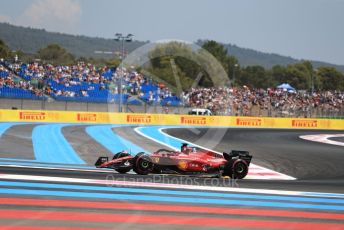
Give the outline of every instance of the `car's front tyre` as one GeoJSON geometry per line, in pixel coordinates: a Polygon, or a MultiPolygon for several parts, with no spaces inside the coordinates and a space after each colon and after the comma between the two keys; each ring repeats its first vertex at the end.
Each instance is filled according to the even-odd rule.
{"type": "MultiPolygon", "coordinates": [[[[115,170],[119,173],[124,174],[128,172],[132,169],[132,165],[131,164],[128,159],[128,161],[123,162],[121,166],[119,167],[121,168],[116,168],[115,170]]],[[[123,157],[127,157],[131,155],[130,154],[125,152],[119,152],[114,155],[113,159],[118,159],[123,157]]]]}
{"type": "Polygon", "coordinates": [[[134,158],[133,165],[133,169],[135,173],[142,175],[146,175],[152,172],[154,168],[154,165],[150,157],[142,152],[140,153],[138,153],[134,158]]]}

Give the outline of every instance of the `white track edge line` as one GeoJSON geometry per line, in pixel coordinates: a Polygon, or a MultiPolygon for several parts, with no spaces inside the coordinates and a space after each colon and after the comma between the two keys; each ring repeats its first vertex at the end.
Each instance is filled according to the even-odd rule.
{"type": "Polygon", "coordinates": [[[39,181],[58,182],[76,183],[93,184],[98,184],[110,186],[124,186],[133,187],[158,188],[177,189],[196,190],[207,191],[228,192],[249,193],[258,194],[281,195],[291,196],[314,197],[322,197],[339,198],[344,199],[344,194],[338,193],[309,192],[299,191],[278,190],[268,189],[254,189],[250,188],[228,187],[203,186],[201,185],[174,184],[169,184],[137,181],[109,180],[99,180],[79,178],[54,177],[46,176],[26,175],[8,174],[0,174],[0,179],[13,180],[39,181]]]}

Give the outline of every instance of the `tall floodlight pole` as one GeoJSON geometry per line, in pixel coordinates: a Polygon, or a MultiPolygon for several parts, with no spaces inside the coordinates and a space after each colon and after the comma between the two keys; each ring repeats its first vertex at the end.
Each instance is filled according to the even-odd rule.
{"type": "Polygon", "coordinates": [[[124,51],[124,42],[131,42],[134,35],[132,34],[128,34],[125,36],[122,35],[122,33],[116,33],[115,36],[115,41],[117,41],[121,42],[121,47],[120,64],[120,72],[121,70],[120,79],[120,83],[118,93],[119,91],[119,97],[118,112],[122,112],[122,97],[123,97],[122,93],[122,89],[124,74],[123,69],[124,51]]]}
{"type": "Polygon", "coordinates": [[[235,71],[238,66],[238,64],[234,64],[233,69],[233,84],[232,84],[234,87],[235,77],[235,71]]]}
{"type": "Polygon", "coordinates": [[[317,71],[317,69],[312,70],[314,69],[312,69],[311,76],[311,93],[313,96],[314,90],[315,86],[314,88],[315,82],[315,76],[313,75],[316,75],[317,71]]]}

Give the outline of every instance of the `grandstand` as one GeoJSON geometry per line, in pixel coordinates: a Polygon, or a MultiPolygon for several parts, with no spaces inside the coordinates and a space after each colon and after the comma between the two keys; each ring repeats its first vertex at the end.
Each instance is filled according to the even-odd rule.
{"type": "Polygon", "coordinates": [[[25,63],[18,64],[2,62],[0,76],[3,81],[7,80],[13,82],[10,84],[2,84],[0,88],[0,97],[11,98],[17,98],[37,100],[45,100],[49,98],[59,101],[88,102],[93,103],[119,103],[120,101],[125,104],[136,105],[140,105],[143,103],[147,103],[151,105],[160,105],[179,106],[181,103],[178,97],[168,94],[156,84],[154,83],[145,76],[134,71],[123,70],[123,73],[118,70],[105,67],[98,69],[91,65],[82,63],[74,66],[61,66],[43,65],[36,63],[27,64],[25,63]],[[21,84],[13,83],[15,79],[21,84]]]}
{"type": "Polygon", "coordinates": [[[0,97],[5,98],[19,98],[23,99],[40,100],[45,100],[46,98],[45,96],[38,94],[37,93],[34,88],[30,88],[27,84],[23,84],[26,82],[21,81],[20,77],[19,77],[15,75],[5,67],[6,65],[5,63],[1,63],[0,66],[0,97]]]}

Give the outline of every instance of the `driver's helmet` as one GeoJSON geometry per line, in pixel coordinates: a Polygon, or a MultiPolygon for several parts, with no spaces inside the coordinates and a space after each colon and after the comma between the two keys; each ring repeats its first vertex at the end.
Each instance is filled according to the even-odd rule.
{"type": "Polygon", "coordinates": [[[187,146],[189,146],[185,143],[183,143],[181,147],[181,152],[184,153],[185,153],[188,148],[187,146]]]}

